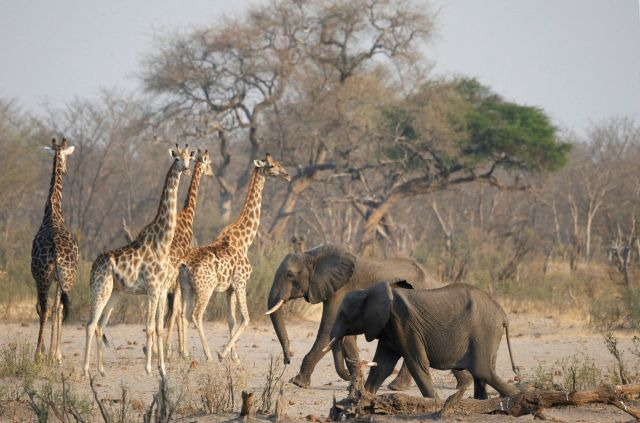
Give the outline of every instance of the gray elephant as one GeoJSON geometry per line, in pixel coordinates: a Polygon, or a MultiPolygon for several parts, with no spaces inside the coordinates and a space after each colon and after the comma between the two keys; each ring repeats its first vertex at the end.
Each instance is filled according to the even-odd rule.
{"type": "MultiPolygon", "coordinates": [[[[323,302],[322,316],[316,339],[311,349],[303,359],[299,373],[290,380],[296,385],[305,388],[310,386],[310,378],[315,366],[325,353],[322,349],[328,342],[330,332],[345,294],[351,291],[372,286],[382,281],[409,280],[418,288],[434,288],[441,285],[426,274],[414,260],[400,258],[384,259],[356,257],[343,248],[331,245],[323,245],[306,252],[287,254],[277,269],[268,299],[268,307],[273,326],[283,349],[285,365],[290,362],[291,353],[282,310],[280,308],[286,301],[303,297],[308,302],[314,304],[323,302]]],[[[334,349],[334,364],[340,377],[348,381],[350,374],[345,364],[344,355],[351,359],[357,359],[358,355],[355,337],[345,337],[341,348],[334,349]]],[[[393,389],[403,390],[410,384],[411,376],[404,365],[396,379],[390,386],[393,389]]]]}
{"type": "Polygon", "coordinates": [[[348,293],[340,306],[339,313],[331,332],[333,349],[339,348],[339,342],[343,337],[364,334],[367,341],[379,339],[373,362],[378,363],[370,372],[365,384],[367,390],[374,394],[391,372],[401,356],[423,396],[437,398],[428,368],[442,369],[469,370],[474,380],[474,398],[487,399],[486,386],[487,382],[503,396],[517,394],[517,388],[499,378],[494,370],[497,352],[504,330],[513,370],[517,374],[517,369],[513,362],[506,315],[502,308],[486,293],[470,285],[457,283],[433,290],[410,289],[412,284],[402,281],[393,283],[381,283],[369,288],[348,293]]]}

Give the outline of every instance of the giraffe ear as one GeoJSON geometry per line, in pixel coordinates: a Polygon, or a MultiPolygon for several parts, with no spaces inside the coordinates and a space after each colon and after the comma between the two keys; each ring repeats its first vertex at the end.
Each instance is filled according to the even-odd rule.
{"type": "Polygon", "coordinates": [[[43,149],[49,153],[50,155],[54,156],[56,152],[55,149],[52,148],[48,146],[43,146],[43,149]]]}
{"type": "Polygon", "coordinates": [[[62,152],[63,155],[70,155],[74,152],[75,148],[75,146],[72,146],[65,148],[62,152]]]}
{"type": "Polygon", "coordinates": [[[176,158],[176,154],[173,149],[170,148],[168,151],[169,151],[170,155],[172,158],[176,158]]]}
{"type": "Polygon", "coordinates": [[[258,168],[264,167],[267,166],[267,162],[266,162],[262,160],[254,160],[254,166],[258,168]]]}

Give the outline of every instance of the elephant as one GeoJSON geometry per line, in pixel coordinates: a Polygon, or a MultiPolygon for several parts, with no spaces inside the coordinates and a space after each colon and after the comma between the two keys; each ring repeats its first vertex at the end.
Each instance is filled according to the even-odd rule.
{"type": "Polygon", "coordinates": [[[407,281],[384,282],[368,288],[351,292],[345,295],[331,333],[332,339],[324,350],[339,348],[339,342],[343,337],[364,334],[368,342],[379,339],[373,361],[377,364],[371,370],[365,384],[366,390],[374,394],[392,371],[401,356],[424,397],[438,398],[429,371],[429,367],[442,370],[452,369],[469,371],[474,381],[474,399],[487,399],[486,383],[496,389],[501,396],[510,396],[518,393],[517,388],[499,378],[495,371],[497,352],[504,329],[513,371],[518,375],[518,370],[514,363],[509,336],[507,316],[501,307],[487,293],[470,285],[457,283],[431,290],[415,289],[407,281]]]}
{"type": "MultiPolygon", "coordinates": [[[[357,257],[343,248],[333,245],[323,245],[305,252],[288,254],[282,261],[276,271],[268,299],[269,314],[274,328],[283,350],[285,364],[289,364],[292,354],[289,347],[289,341],[284,321],[283,311],[279,308],[287,301],[302,297],[311,304],[323,303],[322,317],[316,338],[312,348],[303,359],[299,373],[289,381],[296,385],[305,388],[310,387],[310,378],[315,366],[325,353],[322,348],[329,340],[329,334],[338,312],[339,307],[345,294],[351,291],[368,287],[387,280],[410,280],[415,286],[423,288],[433,288],[441,286],[436,280],[427,275],[415,261],[402,258],[385,259],[357,257]]],[[[346,337],[341,348],[334,349],[334,362],[336,370],[341,378],[349,380],[350,374],[345,365],[344,355],[351,359],[357,359],[358,355],[355,337],[346,337]]],[[[411,377],[404,365],[397,378],[389,387],[399,390],[406,388],[410,383],[411,377]]]]}

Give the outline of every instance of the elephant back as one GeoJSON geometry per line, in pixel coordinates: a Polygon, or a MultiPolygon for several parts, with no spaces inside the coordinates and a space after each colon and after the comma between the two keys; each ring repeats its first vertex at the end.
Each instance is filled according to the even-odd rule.
{"type": "Polygon", "coordinates": [[[353,289],[363,289],[381,282],[394,282],[405,280],[409,282],[416,289],[431,289],[440,287],[443,285],[424,270],[415,260],[404,258],[371,258],[357,257],[355,271],[352,278],[353,282],[353,289]]]}

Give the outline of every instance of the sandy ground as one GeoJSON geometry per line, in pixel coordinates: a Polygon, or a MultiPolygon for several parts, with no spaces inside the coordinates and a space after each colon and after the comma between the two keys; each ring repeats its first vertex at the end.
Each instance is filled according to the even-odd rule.
{"type": "MultiPolygon", "coordinates": [[[[578,353],[583,353],[592,358],[602,370],[613,365],[613,359],[607,351],[601,334],[590,332],[581,322],[561,321],[522,314],[511,315],[511,333],[516,363],[530,376],[540,362],[549,366],[559,359],[578,353]]],[[[106,377],[98,377],[99,392],[103,398],[117,398],[122,385],[127,386],[135,400],[148,403],[157,388],[157,371],[151,377],[145,374],[141,346],[145,341],[142,324],[109,326],[108,331],[112,346],[105,353],[106,377]]],[[[301,389],[287,382],[283,388],[288,402],[287,414],[298,421],[311,414],[322,420],[327,416],[334,396],[339,399],[346,396],[347,382],[341,380],[334,370],[331,355],[327,354],[319,363],[313,374],[310,389],[301,389]]],[[[238,353],[241,359],[239,371],[246,373],[247,389],[259,397],[271,355],[280,356],[281,349],[269,321],[251,324],[239,340],[238,353]]],[[[189,385],[197,387],[201,376],[220,364],[205,362],[197,332],[191,328],[189,332],[189,344],[192,360],[175,359],[167,365],[171,383],[177,389],[189,385]]],[[[63,338],[64,368],[71,372],[74,388],[89,396],[88,381],[80,375],[85,341],[84,327],[71,323],[64,327],[63,338]]],[[[632,421],[631,417],[611,406],[596,405],[577,408],[570,407],[548,410],[547,415],[563,421],[579,422],[604,421],[632,421]]],[[[310,348],[315,338],[318,323],[299,320],[289,323],[288,328],[294,354],[291,365],[286,368],[283,379],[287,381],[297,373],[303,356],[310,348]]],[[[34,342],[37,335],[37,324],[0,324],[0,344],[22,337],[34,342]]],[[[222,347],[228,338],[227,324],[208,322],[205,328],[213,354],[222,347]]],[[[442,398],[454,393],[455,381],[449,372],[434,371],[434,380],[442,398]]],[[[498,373],[507,380],[512,380],[513,375],[509,361],[506,343],[503,338],[497,362],[498,373]]],[[[516,419],[504,416],[460,417],[454,421],[512,421],[516,419]]],[[[362,357],[370,359],[375,351],[375,344],[359,339],[362,357]]],[[[623,348],[629,348],[632,334],[618,334],[623,348]]],[[[187,418],[185,421],[217,421],[212,417],[187,418]]],[[[92,356],[92,372],[95,372],[95,344],[92,356]]],[[[421,395],[415,385],[408,393],[421,395]]],[[[516,420],[523,421],[534,420],[530,415],[516,420]]],[[[384,387],[379,393],[390,392],[384,387]]],[[[8,382],[0,379],[0,385],[8,382]]],[[[8,417],[0,417],[2,421],[8,417]]]]}

